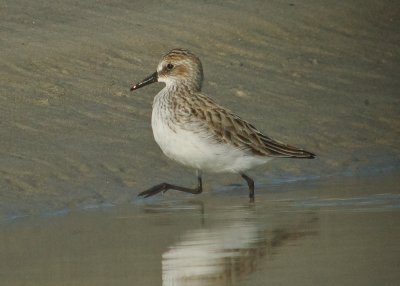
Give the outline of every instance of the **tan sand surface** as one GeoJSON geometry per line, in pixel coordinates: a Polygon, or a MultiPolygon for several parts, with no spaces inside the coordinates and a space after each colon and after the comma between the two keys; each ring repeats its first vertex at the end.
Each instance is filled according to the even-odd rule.
{"type": "Polygon", "coordinates": [[[51,1],[3,0],[0,6],[0,285],[184,285],[265,285],[265,280],[272,285],[395,285],[399,278],[399,246],[400,94],[400,5],[394,1],[314,1],[145,1],[111,0],[51,1]],[[144,201],[136,199],[137,193],[157,183],[165,181],[188,186],[194,184],[194,172],[165,158],[153,139],[150,125],[151,103],[162,84],[155,84],[135,93],[129,92],[129,86],[153,72],[162,54],[175,47],[188,48],[201,58],[205,73],[204,92],[252,123],[270,136],[317,153],[316,160],[276,160],[248,174],[256,180],[256,205],[248,205],[246,187],[239,175],[205,175],[205,193],[195,198],[173,192],[144,201]]]}
{"type": "MultiPolygon", "coordinates": [[[[391,1],[354,1],[343,3],[335,1],[305,1],[300,3],[276,1],[234,1],[215,3],[192,1],[29,1],[3,1],[1,10],[0,101],[0,210],[5,216],[42,210],[105,202],[124,203],[141,190],[163,180],[179,181],[183,184],[193,184],[193,171],[179,166],[164,157],[153,140],[149,121],[152,98],[162,86],[154,85],[135,93],[129,93],[129,85],[153,72],[162,54],[174,47],[185,47],[198,54],[204,63],[205,81],[203,90],[274,138],[306,148],[318,154],[318,160],[301,161],[276,160],[251,174],[259,184],[267,184],[276,179],[284,179],[378,172],[399,167],[399,134],[400,130],[399,89],[400,60],[399,6],[391,1]]],[[[206,189],[211,191],[228,184],[242,181],[235,176],[207,176],[206,189]]]]}

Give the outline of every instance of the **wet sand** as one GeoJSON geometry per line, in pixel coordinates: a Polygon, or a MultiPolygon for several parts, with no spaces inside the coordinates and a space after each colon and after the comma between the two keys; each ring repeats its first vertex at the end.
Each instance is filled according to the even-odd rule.
{"type": "Polygon", "coordinates": [[[260,285],[265,279],[279,285],[338,285],[396,285],[399,251],[398,207],[400,160],[400,96],[399,5],[391,1],[307,1],[303,2],[261,1],[231,1],[222,3],[161,1],[35,1],[17,0],[0,3],[0,238],[0,280],[10,285],[107,285],[111,284],[166,285],[260,285]],[[150,126],[151,102],[162,86],[156,84],[134,93],[129,92],[130,85],[153,72],[162,54],[175,47],[189,48],[202,59],[205,75],[203,91],[272,137],[314,152],[319,156],[314,160],[274,160],[264,167],[249,172],[256,182],[256,205],[248,205],[245,184],[238,175],[205,175],[205,193],[194,198],[172,192],[146,201],[136,200],[137,193],[157,183],[166,181],[190,186],[194,183],[194,172],[165,158],[153,139],[150,126]],[[187,272],[174,271],[182,264],[187,266],[187,272]],[[192,273],[198,264],[204,265],[196,275],[192,273]],[[190,265],[186,257],[199,258],[190,265]]]}
{"type": "MultiPolygon", "coordinates": [[[[39,1],[27,5],[21,1],[5,1],[1,10],[1,40],[0,76],[2,83],[0,95],[0,154],[1,214],[6,217],[95,203],[123,203],[156,182],[168,180],[193,185],[193,171],[179,166],[164,157],[153,139],[150,126],[151,102],[163,85],[154,85],[134,93],[129,92],[130,83],[140,80],[154,71],[161,55],[173,47],[188,47],[203,60],[205,75],[204,91],[272,137],[315,152],[319,159],[311,161],[276,160],[251,173],[260,185],[276,180],[299,178],[322,178],[333,175],[377,173],[399,167],[399,146],[400,118],[398,89],[399,59],[398,6],[390,2],[360,1],[339,4],[334,1],[295,3],[231,2],[223,4],[203,4],[188,1],[184,3],[143,1],[109,1],[105,4],[90,0],[71,3],[39,1]]],[[[243,182],[235,176],[207,176],[206,191],[212,191],[232,183],[243,182]]]]}

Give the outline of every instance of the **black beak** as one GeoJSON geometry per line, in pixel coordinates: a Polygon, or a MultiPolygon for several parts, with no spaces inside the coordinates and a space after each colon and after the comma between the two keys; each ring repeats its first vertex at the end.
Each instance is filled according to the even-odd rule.
{"type": "Polygon", "coordinates": [[[138,89],[142,87],[158,81],[158,76],[157,72],[156,72],[152,74],[139,83],[131,86],[130,90],[132,91],[138,89]]]}

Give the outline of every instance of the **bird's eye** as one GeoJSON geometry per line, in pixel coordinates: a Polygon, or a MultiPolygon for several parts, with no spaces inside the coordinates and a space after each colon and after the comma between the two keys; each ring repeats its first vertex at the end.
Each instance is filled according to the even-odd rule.
{"type": "Polygon", "coordinates": [[[173,70],[171,69],[175,66],[173,64],[169,63],[168,63],[166,67],[167,67],[167,70],[173,70]]]}

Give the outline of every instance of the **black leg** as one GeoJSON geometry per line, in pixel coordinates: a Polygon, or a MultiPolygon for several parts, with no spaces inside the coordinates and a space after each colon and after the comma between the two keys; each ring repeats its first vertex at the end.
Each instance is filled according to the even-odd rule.
{"type": "Polygon", "coordinates": [[[251,202],[255,201],[254,200],[254,183],[253,179],[252,179],[243,173],[241,173],[242,178],[245,179],[248,185],[249,189],[249,197],[251,202]]]}
{"type": "Polygon", "coordinates": [[[161,192],[165,193],[166,191],[170,190],[170,189],[184,192],[194,194],[198,194],[202,193],[202,180],[200,171],[197,171],[198,184],[197,188],[188,188],[174,185],[167,183],[162,183],[155,186],[138,194],[138,196],[144,196],[144,198],[146,198],[157,194],[161,192]]]}

